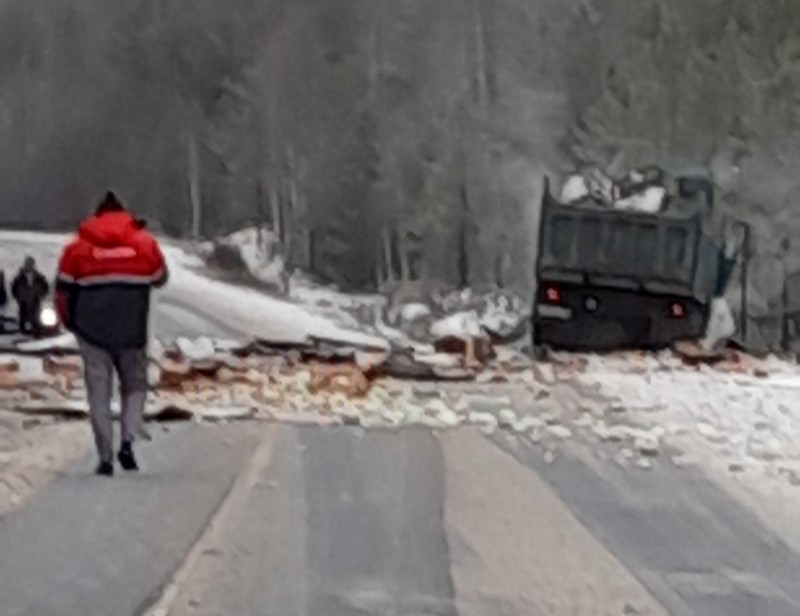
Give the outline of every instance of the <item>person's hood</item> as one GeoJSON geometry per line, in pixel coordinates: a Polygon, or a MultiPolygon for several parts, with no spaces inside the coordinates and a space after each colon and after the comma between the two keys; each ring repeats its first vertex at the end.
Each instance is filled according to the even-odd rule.
{"type": "Polygon", "coordinates": [[[79,228],[79,235],[87,241],[96,246],[111,247],[128,245],[137,230],[134,218],[126,211],[120,211],[91,216],[82,223],[79,228]]]}

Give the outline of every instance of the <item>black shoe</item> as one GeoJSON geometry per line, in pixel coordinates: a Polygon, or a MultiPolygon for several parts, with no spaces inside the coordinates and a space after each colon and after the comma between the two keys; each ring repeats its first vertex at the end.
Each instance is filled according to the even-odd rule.
{"type": "Polygon", "coordinates": [[[102,476],[110,477],[114,475],[114,468],[112,462],[101,462],[98,466],[96,472],[97,475],[102,476]]]}
{"type": "Polygon", "coordinates": [[[139,469],[137,462],[134,455],[132,447],[130,443],[123,443],[120,449],[118,456],[119,463],[125,471],[138,471],[139,469]]]}

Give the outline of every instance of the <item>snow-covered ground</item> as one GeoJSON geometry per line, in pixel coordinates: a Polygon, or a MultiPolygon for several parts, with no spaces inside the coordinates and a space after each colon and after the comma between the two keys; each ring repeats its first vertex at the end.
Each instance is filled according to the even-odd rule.
{"type": "MultiPolygon", "coordinates": [[[[164,240],[163,247],[171,272],[170,282],[164,290],[155,294],[156,308],[161,298],[186,306],[193,311],[225,325],[245,338],[259,338],[282,342],[302,342],[310,336],[362,345],[384,348],[387,344],[383,338],[347,328],[303,306],[300,302],[278,299],[261,292],[215,280],[203,275],[204,265],[200,258],[190,254],[176,244],[164,240]]],[[[0,267],[6,271],[7,283],[27,255],[34,256],[41,271],[51,278],[55,276],[59,254],[69,235],[10,231],[0,231],[0,267]]]]}
{"type": "Polygon", "coordinates": [[[644,452],[649,464],[666,463],[699,469],[740,501],[788,541],[800,548],[800,527],[797,523],[800,498],[800,365],[772,357],[761,361],[745,357],[738,363],[711,367],[691,368],[683,365],[678,358],[668,353],[657,356],[625,354],[615,357],[572,356],[567,367],[557,370],[570,386],[581,393],[577,400],[591,419],[584,424],[600,440],[619,443],[621,463],[631,462],[644,452]]]}
{"type": "Polygon", "coordinates": [[[189,254],[181,248],[165,244],[164,251],[171,270],[170,281],[164,292],[190,306],[198,312],[225,323],[244,336],[279,342],[304,342],[309,336],[379,348],[388,348],[386,341],[382,338],[344,328],[324,317],[313,314],[301,305],[290,301],[275,298],[257,290],[241,287],[206,277],[202,273],[205,266],[200,258],[189,254]]]}

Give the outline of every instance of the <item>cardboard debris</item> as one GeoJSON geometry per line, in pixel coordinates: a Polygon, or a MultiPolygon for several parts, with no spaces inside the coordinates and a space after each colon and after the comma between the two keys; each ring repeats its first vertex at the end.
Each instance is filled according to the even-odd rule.
{"type": "Polygon", "coordinates": [[[7,356],[2,356],[0,359],[0,372],[15,373],[19,372],[20,368],[19,362],[16,358],[7,356]]]}
{"type": "Polygon", "coordinates": [[[730,349],[718,348],[709,348],[697,342],[691,341],[681,341],[674,344],[674,351],[686,365],[695,366],[702,364],[710,365],[724,362],[736,362],[738,359],[738,354],[734,351],[730,349]]]}
{"type": "Polygon", "coordinates": [[[314,394],[324,391],[331,393],[341,393],[351,398],[363,397],[369,392],[370,383],[365,374],[353,364],[339,364],[329,365],[316,363],[311,366],[311,381],[308,388],[314,394]]]}
{"type": "Polygon", "coordinates": [[[166,359],[161,362],[160,369],[159,380],[157,386],[163,389],[180,389],[185,382],[194,378],[191,371],[191,367],[186,363],[181,363],[171,359],[166,359]]]}
{"type": "Polygon", "coordinates": [[[46,374],[53,376],[62,376],[72,380],[81,378],[83,375],[83,364],[81,358],[77,356],[46,356],[43,361],[43,368],[46,374]]]}
{"type": "Polygon", "coordinates": [[[194,413],[178,406],[172,405],[167,405],[152,413],[146,413],[145,420],[150,422],[167,423],[189,421],[194,418],[194,413]]]}
{"type": "Polygon", "coordinates": [[[50,416],[68,420],[73,419],[83,419],[88,416],[88,409],[85,402],[81,402],[61,400],[44,400],[42,401],[32,401],[17,405],[15,408],[16,412],[34,416],[50,416]]]}
{"type": "Polygon", "coordinates": [[[21,381],[18,366],[15,370],[10,366],[6,366],[0,369],[0,389],[15,389],[21,386],[21,381]]]}
{"type": "Polygon", "coordinates": [[[466,365],[473,365],[477,363],[482,365],[486,364],[495,357],[495,351],[491,340],[488,335],[482,334],[474,337],[464,338],[453,336],[448,336],[439,338],[434,342],[434,346],[437,353],[454,354],[462,356],[466,365]]]}
{"type": "Polygon", "coordinates": [[[177,360],[165,358],[158,365],[158,376],[156,384],[159,388],[167,390],[179,390],[202,379],[228,381],[235,380],[234,375],[245,373],[245,367],[234,359],[219,357],[193,361],[177,360]]]}

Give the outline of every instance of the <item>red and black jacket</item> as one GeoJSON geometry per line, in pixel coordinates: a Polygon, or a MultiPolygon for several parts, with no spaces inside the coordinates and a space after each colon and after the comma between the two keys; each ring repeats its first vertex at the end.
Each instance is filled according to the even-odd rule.
{"type": "Polygon", "coordinates": [[[163,255],[154,237],[143,229],[127,211],[116,211],[92,216],[81,225],[77,237],[66,246],[60,260],[56,291],[56,307],[65,326],[89,343],[108,349],[142,348],[146,345],[151,287],[166,284],[167,270],[163,255]]]}

